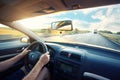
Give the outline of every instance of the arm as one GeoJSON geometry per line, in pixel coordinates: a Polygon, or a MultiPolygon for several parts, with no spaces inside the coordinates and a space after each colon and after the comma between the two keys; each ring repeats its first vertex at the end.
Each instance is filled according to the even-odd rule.
{"type": "Polygon", "coordinates": [[[9,68],[18,61],[26,55],[30,50],[25,49],[23,52],[12,58],[4,61],[0,62],[0,72],[5,70],[9,68]]]}
{"type": "Polygon", "coordinates": [[[36,80],[43,66],[47,64],[49,61],[49,57],[48,53],[46,53],[42,55],[39,60],[31,71],[23,80],[36,80]]]}

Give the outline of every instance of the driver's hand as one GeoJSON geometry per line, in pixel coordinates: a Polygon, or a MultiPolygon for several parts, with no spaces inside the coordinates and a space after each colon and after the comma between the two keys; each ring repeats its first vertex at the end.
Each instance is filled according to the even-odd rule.
{"type": "Polygon", "coordinates": [[[32,50],[27,50],[27,48],[25,48],[22,52],[21,54],[25,56],[26,55],[32,50]]]}
{"type": "Polygon", "coordinates": [[[44,53],[46,54],[42,54],[42,55],[39,60],[40,60],[43,65],[45,65],[49,62],[50,58],[49,52],[44,53]]]}

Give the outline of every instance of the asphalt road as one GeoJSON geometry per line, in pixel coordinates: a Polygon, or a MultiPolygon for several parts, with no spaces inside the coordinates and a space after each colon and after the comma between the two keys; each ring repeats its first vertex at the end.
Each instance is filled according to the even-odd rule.
{"type": "Polygon", "coordinates": [[[45,37],[45,41],[47,39],[49,41],[54,41],[67,42],[69,41],[72,42],[85,43],[94,45],[101,46],[114,49],[116,50],[120,50],[120,46],[112,42],[99,34],[90,33],[86,33],[84,34],[77,34],[71,35],[57,36],[46,38],[45,37]]]}
{"type": "MultiPolygon", "coordinates": [[[[90,33],[86,33],[84,34],[75,34],[71,35],[57,36],[48,37],[44,38],[43,36],[43,40],[47,41],[51,41],[64,42],[74,42],[83,43],[90,44],[94,45],[101,46],[114,49],[116,50],[120,50],[120,46],[112,42],[99,34],[90,33]]],[[[6,47],[12,46],[7,44],[11,44],[10,43],[15,46],[16,45],[20,45],[21,44],[19,40],[16,40],[14,41],[7,42],[3,43],[5,42],[0,42],[0,45],[4,45],[5,47],[8,46],[6,47]]],[[[0,47],[5,48],[3,46],[0,47]]]]}

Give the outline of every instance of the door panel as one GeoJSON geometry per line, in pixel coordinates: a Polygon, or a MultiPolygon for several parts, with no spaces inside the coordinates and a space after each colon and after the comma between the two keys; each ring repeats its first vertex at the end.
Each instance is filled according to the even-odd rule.
{"type": "MultiPolygon", "coordinates": [[[[19,39],[18,40],[14,40],[10,41],[12,40],[8,41],[0,42],[0,61],[3,61],[13,57],[17,55],[21,52],[23,51],[21,50],[29,45],[30,44],[20,42],[19,39]]],[[[2,72],[0,72],[0,80],[4,78],[2,77],[5,77],[13,73],[19,69],[23,66],[23,59],[21,60],[15,64],[10,68],[2,72]]]]}
{"type": "Polygon", "coordinates": [[[12,40],[14,41],[9,41],[5,42],[7,41],[3,42],[0,42],[0,61],[10,58],[20,53],[20,51],[21,53],[23,49],[29,45],[27,43],[23,43],[18,40],[12,40]]]}

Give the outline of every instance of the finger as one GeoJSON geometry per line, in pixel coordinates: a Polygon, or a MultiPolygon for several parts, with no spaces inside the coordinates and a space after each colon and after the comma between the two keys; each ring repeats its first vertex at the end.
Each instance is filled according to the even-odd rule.
{"type": "Polygon", "coordinates": [[[49,52],[44,53],[48,55],[49,55],[49,52]]]}
{"type": "Polygon", "coordinates": [[[24,50],[28,50],[26,47],[24,50]]]}
{"type": "Polygon", "coordinates": [[[49,57],[50,57],[50,55],[46,55],[49,57]]]}
{"type": "Polygon", "coordinates": [[[26,53],[28,53],[32,50],[27,50],[26,53]]]}
{"type": "Polygon", "coordinates": [[[31,50],[28,50],[29,53],[31,50]]]}
{"type": "Polygon", "coordinates": [[[50,55],[46,55],[46,59],[50,60],[48,59],[50,59],[50,55]]]}
{"type": "Polygon", "coordinates": [[[47,53],[43,54],[47,57],[49,57],[51,56],[47,53]]]}

